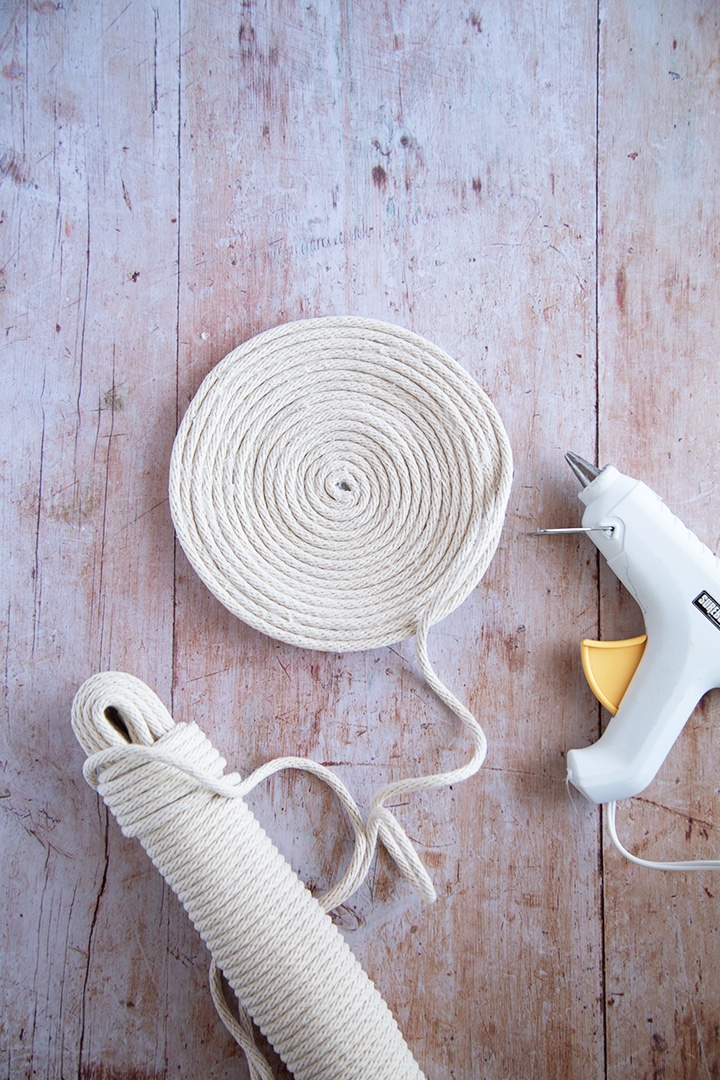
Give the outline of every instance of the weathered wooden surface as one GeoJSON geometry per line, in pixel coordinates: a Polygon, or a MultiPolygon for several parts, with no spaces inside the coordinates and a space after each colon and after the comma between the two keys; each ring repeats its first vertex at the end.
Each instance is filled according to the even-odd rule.
{"type": "MultiPolygon", "coordinates": [[[[232,619],[208,594],[174,545],[165,488],[175,426],[204,375],[238,341],[290,318],[352,312],[401,323],[442,345],[480,381],[504,416],[516,457],[515,481],[501,547],[481,587],[430,636],[437,669],[483,720],[491,745],[486,767],[462,786],[413,798],[397,812],[430,867],[441,899],[425,909],[383,859],[340,915],[347,939],[391,1006],[428,1078],[720,1076],[720,946],[716,915],[717,874],[660,875],[629,866],[603,840],[600,812],[567,793],[564,754],[597,738],[602,719],[579,672],[578,639],[639,631],[637,608],[598,565],[586,539],[535,540],[525,534],[538,525],[577,524],[580,504],[561,452],[570,448],[645,478],[711,547],[718,549],[717,372],[720,15],[714,3],[566,2],[408,4],[171,3],[5,4],[0,33],[3,115],[0,143],[3,347],[3,598],[6,685],[2,737],[3,948],[0,1077],[246,1078],[246,1066],[215,1015],[206,987],[207,955],[179,905],[136,844],[124,839],[86,784],[68,718],[73,692],[88,674],[107,667],[128,670],[148,681],[181,719],[195,718],[241,772],[283,752],[333,763],[363,806],[384,780],[462,761],[468,747],[419,679],[411,642],[359,655],[310,654],[266,639],[232,619]]],[[[655,783],[619,819],[635,849],[658,857],[720,853],[714,820],[720,762],[715,695],[694,716],[655,783]]],[[[304,878],[320,888],[336,878],[350,841],[335,805],[309,779],[279,778],[252,797],[257,814],[304,878]]]]}
{"type": "MultiPolygon", "coordinates": [[[[657,12],[650,5],[610,3],[601,24],[600,55],[617,57],[617,65],[601,65],[601,101],[610,116],[624,115],[624,122],[599,126],[599,374],[600,456],[624,461],[629,472],[642,475],[714,551],[720,550],[717,510],[718,442],[712,427],[718,416],[718,166],[717,143],[720,12],[715,4],[688,4],[657,12]]],[[[719,934],[713,906],[720,882],[717,874],[651,874],[617,859],[610,847],[604,854],[606,1028],[609,1076],[720,1076],[719,934]]],[[[713,857],[719,851],[717,828],[719,701],[712,693],[696,712],[654,783],[621,814],[622,834],[646,858],[713,857]]],[[[602,631],[608,637],[622,636],[640,625],[636,608],[603,573],[602,631]]]]}

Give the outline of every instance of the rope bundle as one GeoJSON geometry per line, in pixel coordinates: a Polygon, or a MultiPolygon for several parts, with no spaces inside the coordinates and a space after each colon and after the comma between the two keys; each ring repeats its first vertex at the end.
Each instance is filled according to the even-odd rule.
{"type": "Polygon", "coordinates": [[[387,1006],[326,913],[327,904],[315,900],[265,834],[242,797],[250,788],[235,774],[224,775],[225,762],[196,724],[175,724],[157,697],[146,685],[128,674],[109,672],[90,677],[75,695],[72,716],[73,729],[88,756],[83,773],[113,812],[126,836],[136,837],[179,898],[213,956],[210,985],[219,1014],[246,1053],[252,1080],[272,1080],[272,1072],[254,1043],[250,1015],[298,1080],[424,1080],[387,1006]],[[222,993],[221,970],[245,1008],[236,1019],[222,993]]]}

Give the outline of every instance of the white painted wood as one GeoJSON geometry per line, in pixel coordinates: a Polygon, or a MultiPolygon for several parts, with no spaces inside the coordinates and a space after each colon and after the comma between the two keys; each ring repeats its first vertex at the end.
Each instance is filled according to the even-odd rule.
{"type": "MultiPolygon", "coordinates": [[[[639,3],[607,3],[602,12],[600,47],[600,380],[600,455],[649,483],[693,531],[716,552],[720,546],[717,522],[718,446],[713,427],[719,412],[717,330],[720,291],[717,270],[718,137],[718,49],[720,14],[714,4],[691,3],[667,10],[639,3]]],[[[719,940],[715,907],[717,874],[655,874],[630,866],[605,849],[605,896],[608,1077],[635,1075],[713,1076],[720,1068],[717,1018],[720,1014],[719,940]]],[[[720,848],[717,821],[719,703],[715,692],[707,697],[690,721],[654,782],[618,815],[621,834],[635,852],[659,859],[715,857],[720,848]]],[[[605,637],[623,636],[642,623],[637,607],[603,576],[602,624],[605,637]]]]}
{"type": "Polygon", "coordinates": [[[172,534],[163,469],[175,429],[177,201],[177,26],[169,3],[144,12],[111,5],[6,4],[2,18],[3,158],[2,204],[5,288],[2,294],[5,387],[0,435],[6,490],[3,517],[3,600],[6,686],[3,727],[3,879],[4,907],[2,1076],[102,1076],[97,1070],[166,1068],[162,1043],[153,1059],[147,1048],[157,1046],[157,988],[169,980],[170,954],[148,943],[169,936],[163,886],[118,834],[81,778],[82,757],[67,724],[74,691],[92,668],[128,667],[168,694],[171,686],[173,599],[172,534]]]}
{"type": "MultiPolygon", "coordinates": [[[[282,753],[301,753],[333,765],[364,805],[387,778],[455,763],[467,748],[417,675],[411,642],[356,655],[314,654],[265,639],[224,612],[175,549],[165,495],[175,425],[206,372],[241,340],[289,318],[349,312],[395,321],[437,342],[478,379],[502,413],[516,454],[515,481],[501,547],[481,587],[431,634],[431,653],[443,677],[479,714],[491,747],[482,773],[451,791],[422,794],[396,810],[432,872],[441,899],[424,909],[383,859],[339,915],[348,940],[388,1001],[429,1078],[706,1076],[718,1071],[715,878],[664,878],[628,867],[601,840],[599,812],[568,795],[563,754],[598,737],[600,717],[580,673],[579,639],[636,632],[639,614],[603,574],[600,606],[593,549],[583,538],[529,538],[534,527],[577,524],[580,507],[562,452],[596,453],[641,476],[715,549],[716,369],[717,14],[713,4],[684,0],[665,12],[635,0],[590,3],[383,4],[181,3],[66,4],[8,4],[0,17],[0,200],[4,382],[0,433],[3,486],[2,597],[6,685],[0,740],[3,879],[1,1075],[16,1078],[246,1078],[246,1067],[215,1015],[206,986],[207,955],[184,913],[136,845],[123,839],[84,783],[68,717],[74,689],[95,669],[122,667],[147,680],[181,720],[196,719],[240,772],[282,753]]],[[[634,802],[626,834],[649,853],[715,852],[716,700],[707,701],[645,801],[634,802]]],[[[349,856],[349,834],[332,799],[307,778],[277,778],[253,797],[257,815],[307,881],[325,888],[349,856]]]]}

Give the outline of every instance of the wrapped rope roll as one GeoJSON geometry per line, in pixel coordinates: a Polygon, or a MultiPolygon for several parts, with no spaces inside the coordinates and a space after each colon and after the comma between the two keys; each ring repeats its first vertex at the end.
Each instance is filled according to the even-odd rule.
{"type": "Polygon", "coordinates": [[[222,971],[239,999],[298,1080],[424,1080],[387,1006],[321,905],[309,892],[267,836],[242,798],[247,789],[236,774],[224,775],[225,762],[195,723],[176,725],[157,697],[144,683],[127,674],[109,672],[90,677],[78,691],[73,705],[72,726],[88,756],[83,773],[111,809],[126,836],[137,837],[162,875],[177,894],[213,956],[213,992],[219,1012],[247,1054],[253,1080],[272,1080],[272,1074],[255,1046],[249,1023],[235,1021],[221,997],[218,970],[222,971]]]}

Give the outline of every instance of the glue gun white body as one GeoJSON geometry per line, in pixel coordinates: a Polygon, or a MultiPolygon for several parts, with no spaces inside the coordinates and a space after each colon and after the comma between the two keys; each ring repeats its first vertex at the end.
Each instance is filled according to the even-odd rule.
{"type": "Polygon", "coordinates": [[[709,689],[720,686],[720,562],[645,484],[620,473],[613,465],[598,470],[571,453],[567,461],[585,485],[578,497],[586,506],[582,521],[584,529],[600,530],[589,533],[611,569],[636,600],[643,612],[647,640],[638,665],[603,736],[593,745],[568,752],[568,780],[593,803],[605,803],[631,797],[643,790],[654,778],[697,703],[709,689]]]}

